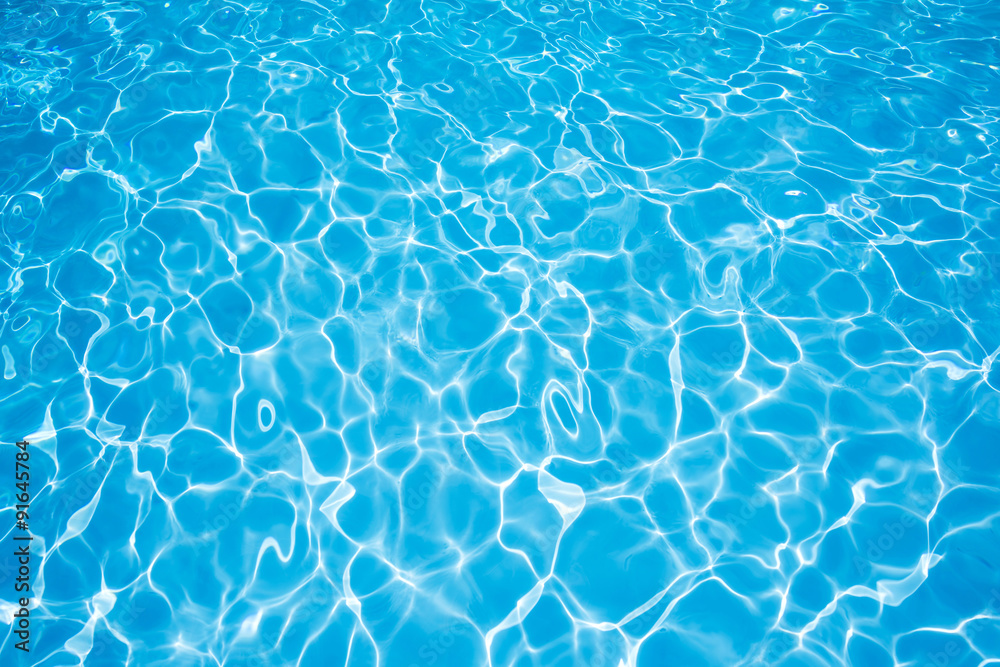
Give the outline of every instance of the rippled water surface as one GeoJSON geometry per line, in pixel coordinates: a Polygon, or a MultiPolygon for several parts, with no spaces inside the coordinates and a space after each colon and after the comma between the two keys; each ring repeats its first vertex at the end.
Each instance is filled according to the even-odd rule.
{"type": "Polygon", "coordinates": [[[1000,663],[1000,133],[1000,4],[987,0],[950,3],[766,0],[651,2],[395,0],[379,2],[13,1],[0,6],[0,282],[4,283],[0,396],[3,664],[68,665],[696,667],[745,665],[974,666],[1000,663]],[[31,654],[13,647],[14,440],[31,440],[33,590],[31,654]]]}

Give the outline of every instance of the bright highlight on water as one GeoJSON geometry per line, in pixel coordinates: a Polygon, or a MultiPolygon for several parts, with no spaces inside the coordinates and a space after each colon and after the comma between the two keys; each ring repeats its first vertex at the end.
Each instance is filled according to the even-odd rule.
{"type": "Polygon", "coordinates": [[[996,2],[732,0],[354,1],[11,1],[0,7],[0,311],[0,636],[0,665],[178,667],[728,667],[739,666],[980,667],[1000,663],[1000,13],[996,2]]]}

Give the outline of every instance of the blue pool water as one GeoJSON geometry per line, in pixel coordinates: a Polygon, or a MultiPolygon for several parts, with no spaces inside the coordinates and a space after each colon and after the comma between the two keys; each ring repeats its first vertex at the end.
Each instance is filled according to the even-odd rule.
{"type": "Polygon", "coordinates": [[[993,2],[723,0],[291,2],[14,0],[0,7],[0,279],[3,283],[0,402],[0,579],[4,665],[687,667],[741,665],[967,667],[1000,663],[1000,41],[1000,6],[993,2]],[[31,653],[16,648],[15,466],[15,440],[30,440],[31,653]]]}

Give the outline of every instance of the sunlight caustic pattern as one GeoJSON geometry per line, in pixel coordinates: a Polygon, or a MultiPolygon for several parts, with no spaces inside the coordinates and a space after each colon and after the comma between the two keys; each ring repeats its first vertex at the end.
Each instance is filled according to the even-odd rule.
{"type": "MultiPolygon", "coordinates": [[[[743,1],[302,1],[14,2],[0,7],[0,178],[3,443],[31,439],[36,603],[31,656],[14,651],[9,597],[3,597],[3,664],[72,665],[690,667],[748,665],[968,666],[1000,663],[1000,294],[999,9],[994,2],[743,1]]],[[[0,487],[4,536],[14,523],[12,483],[0,487]]],[[[17,564],[4,549],[0,582],[6,596],[17,564]]]]}

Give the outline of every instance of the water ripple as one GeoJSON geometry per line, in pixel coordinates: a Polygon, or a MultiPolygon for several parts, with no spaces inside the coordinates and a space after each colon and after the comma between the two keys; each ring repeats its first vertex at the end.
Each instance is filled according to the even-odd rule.
{"type": "MultiPolygon", "coordinates": [[[[0,280],[4,281],[0,422],[5,443],[28,437],[34,449],[34,602],[31,664],[456,666],[481,665],[982,665],[997,662],[1000,397],[998,108],[1000,15],[991,3],[793,2],[390,2],[111,2],[98,6],[67,0],[41,6],[17,0],[1,9],[0,280]]],[[[12,624],[0,655],[15,660],[12,624]]],[[[7,554],[0,577],[8,586],[15,561],[7,554]]]]}

